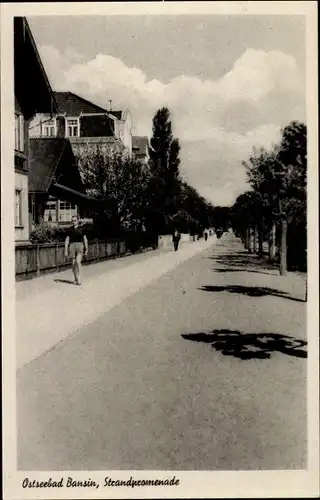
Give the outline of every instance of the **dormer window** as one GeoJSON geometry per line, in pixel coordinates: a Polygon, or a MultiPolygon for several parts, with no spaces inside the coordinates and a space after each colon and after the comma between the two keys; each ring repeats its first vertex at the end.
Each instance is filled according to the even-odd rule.
{"type": "Polygon", "coordinates": [[[79,137],[80,135],[80,129],[79,122],[79,118],[66,118],[66,137],[79,137]]]}
{"type": "Polygon", "coordinates": [[[56,135],[56,120],[54,119],[50,120],[46,120],[42,125],[42,131],[43,129],[42,135],[45,137],[55,137],[56,135]]]}

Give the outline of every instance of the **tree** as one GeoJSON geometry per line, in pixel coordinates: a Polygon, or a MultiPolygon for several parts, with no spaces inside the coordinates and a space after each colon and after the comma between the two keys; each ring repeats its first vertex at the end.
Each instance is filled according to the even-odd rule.
{"type": "Polygon", "coordinates": [[[145,218],[149,203],[148,192],[148,187],[150,180],[150,173],[147,166],[120,153],[112,153],[104,151],[97,147],[94,152],[91,151],[83,152],[79,159],[87,192],[101,199],[103,202],[97,216],[97,220],[100,226],[107,227],[109,232],[117,232],[121,229],[137,230],[141,229],[145,218]]]}
{"type": "Polygon", "coordinates": [[[278,181],[278,188],[277,192],[279,216],[281,223],[280,271],[281,276],[287,272],[287,237],[288,225],[292,220],[298,211],[302,211],[306,212],[306,185],[307,163],[307,130],[305,124],[294,121],[284,128],[282,132],[282,139],[280,145],[277,149],[276,155],[275,174],[278,181]]]}
{"type": "Polygon", "coordinates": [[[195,233],[209,224],[209,213],[212,217],[212,211],[213,207],[191,186],[186,182],[182,180],[180,173],[180,143],[178,138],[174,138],[172,131],[172,127],[169,108],[163,107],[157,111],[153,119],[153,135],[150,142],[150,169],[151,177],[149,187],[149,195],[150,201],[149,212],[149,218],[157,227],[159,231],[172,231],[173,227],[178,225],[181,230],[188,230],[195,233]]]}
{"type": "Polygon", "coordinates": [[[180,174],[179,168],[180,162],[179,154],[181,149],[179,139],[174,138],[171,143],[169,157],[169,163],[168,174],[171,178],[172,181],[177,180],[180,174]]]}
{"type": "Polygon", "coordinates": [[[188,215],[187,220],[188,218],[189,231],[193,234],[200,232],[201,228],[207,227],[209,225],[209,221],[210,209],[211,205],[200,195],[194,187],[190,185],[185,181],[181,181],[181,192],[180,203],[179,207],[184,213],[188,215]]]}
{"type": "Polygon", "coordinates": [[[151,210],[151,216],[161,232],[168,228],[173,216],[177,213],[180,194],[180,173],[179,169],[180,161],[179,155],[180,151],[180,144],[178,139],[173,137],[169,109],[165,107],[157,111],[153,119],[153,135],[150,142],[150,169],[152,177],[150,185],[152,203],[151,210]]]}
{"type": "Polygon", "coordinates": [[[306,213],[306,183],[307,161],[307,129],[303,123],[293,121],[282,130],[282,136],[280,144],[275,146],[272,151],[268,152],[262,149],[258,153],[255,149],[248,162],[242,162],[247,168],[248,180],[260,202],[262,209],[262,216],[273,229],[276,222],[280,227],[280,274],[285,275],[287,271],[287,237],[288,225],[296,218],[297,214],[306,213]]]}
{"type": "Polygon", "coordinates": [[[256,251],[255,236],[255,230],[258,216],[257,213],[257,198],[253,191],[247,191],[237,197],[236,201],[231,210],[231,222],[234,232],[241,237],[245,247],[250,253],[256,251]]]}
{"type": "Polygon", "coordinates": [[[230,224],[230,207],[219,206],[215,206],[213,209],[213,214],[212,212],[213,220],[213,226],[217,229],[221,229],[226,232],[229,228],[230,224]]]}
{"type": "Polygon", "coordinates": [[[269,259],[273,260],[275,256],[275,220],[274,181],[272,178],[272,171],[275,161],[275,156],[274,151],[268,152],[263,148],[258,149],[254,148],[251,156],[247,162],[241,162],[246,167],[249,182],[255,194],[255,225],[259,233],[259,253],[262,254],[263,248],[263,242],[264,228],[268,228],[269,259]]]}
{"type": "Polygon", "coordinates": [[[153,119],[153,135],[150,142],[151,147],[149,148],[149,152],[150,158],[157,169],[160,168],[166,171],[169,165],[169,161],[171,144],[173,140],[172,130],[172,126],[170,118],[170,112],[167,107],[163,107],[157,111],[153,119]]]}

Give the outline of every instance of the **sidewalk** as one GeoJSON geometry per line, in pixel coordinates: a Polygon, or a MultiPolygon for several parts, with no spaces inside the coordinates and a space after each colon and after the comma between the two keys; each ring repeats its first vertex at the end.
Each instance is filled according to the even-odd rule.
{"type": "Polygon", "coordinates": [[[211,237],[207,242],[203,240],[183,244],[178,252],[160,250],[99,263],[83,267],[83,283],[81,287],[72,286],[72,274],[71,270],[47,275],[31,280],[16,283],[16,345],[17,371],[21,368],[52,348],[84,326],[92,322],[128,297],[144,287],[153,280],[166,273],[184,261],[215,243],[215,237],[211,237]]]}

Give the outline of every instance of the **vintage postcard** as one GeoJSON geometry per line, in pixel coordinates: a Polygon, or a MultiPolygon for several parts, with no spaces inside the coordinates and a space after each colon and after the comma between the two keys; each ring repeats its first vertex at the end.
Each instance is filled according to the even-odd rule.
{"type": "Polygon", "coordinates": [[[222,498],[309,497],[319,496],[318,281],[317,2],[191,2],[8,3],[1,5],[1,84],[3,385],[4,499],[222,498]]]}

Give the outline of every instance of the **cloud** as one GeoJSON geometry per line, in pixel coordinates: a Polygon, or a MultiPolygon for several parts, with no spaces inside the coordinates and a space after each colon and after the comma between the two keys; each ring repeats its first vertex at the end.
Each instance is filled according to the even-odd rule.
{"type": "Polygon", "coordinates": [[[267,148],[278,142],[281,135],[279,125],[268,124],[262,125],[244,134],[232,133],[228,133],[222,129],[216,129],[210,137],[184,143],[181,153],[182,163],[188,165],[185,174],[186,179],[194,185],[202,195],[217,204],[226,205],[233,202],[238,195],[248,189],[246,182],[246,173],[240,161],[247,159],[253,148],[263,146],[267,148]]]}
{"type": "Polygon", "coordinates": [[[68,84],[66,76],[69,68],[80,62],[84,62],[83,56],[75,50],[71,48],[68,48],[62,53],[53,46],[44,45],[39,47],[39,52],[48,77],[55,90],[65,89],[65,85],[68,84]]]}
{"type": "Polygon", "coordinates": [[[297,64],[294,58],[278,51],[267,51],[248,49],[235,63],[231,71],[224,76],[220,82],[225,97],[230,100],[247,99],[254,102],[258,102],[268,94],[276,89],[295,92],[301,85],[297,64]]]}
{"type": "Polygon", "coordinates": [[[279,51],[266,51],[247,49],[222,78],[215,80],[204,80],[192,75],[179,75],[166,84],[156,79],[149,80],[141,69],[125,65],[121,60],[106,54],[100,54],[88,61],[75,51],[68,49],[62,54],[53,47],[39,47],[40,54],[54,90],[70,90],[104,107],[108,107],[108,99],[112,99],[113,109],[127,107],[132,113],[135,134],[152,135],[152,119],[156,110],[163,106],[168,106],[171,112],[174,135],[180,139],[182,147],[181,153],[182,163],[181,170],[200,191],[215,203],[223,199],[230,204],[245,187],[245,174],[240,162],[247,157],[254,145],[268,146],[279,139],[279,129],[293,119],[304,119],[304,83],[295,59],[279,51]]]}

